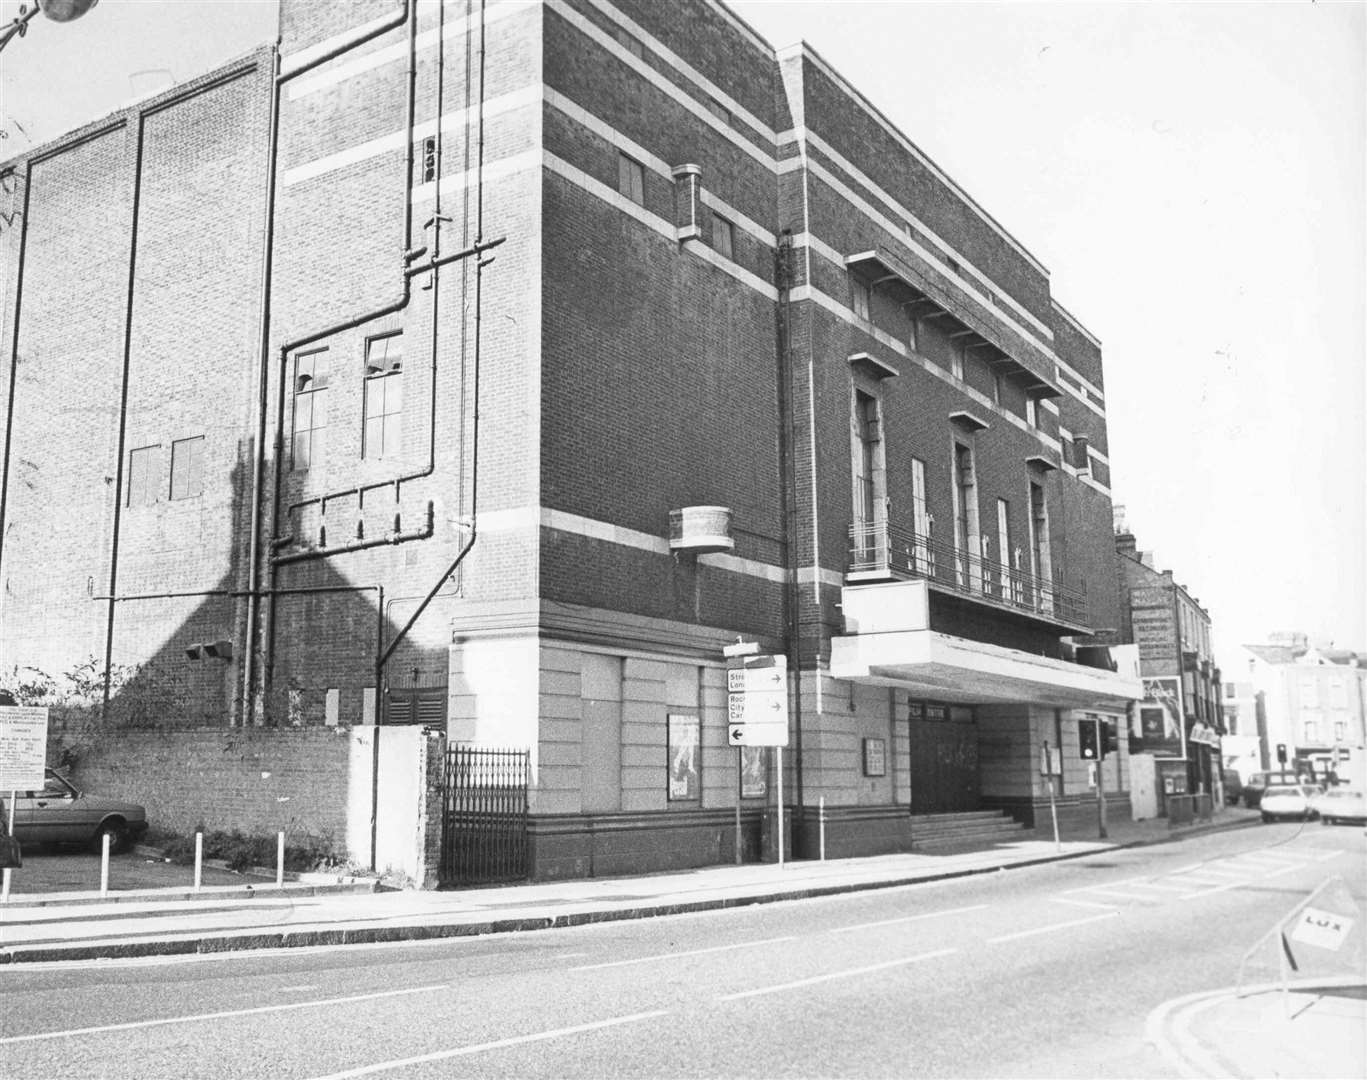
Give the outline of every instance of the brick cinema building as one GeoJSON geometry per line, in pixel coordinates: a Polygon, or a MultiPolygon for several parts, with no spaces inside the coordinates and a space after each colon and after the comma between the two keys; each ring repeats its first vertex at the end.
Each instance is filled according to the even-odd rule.
{"type": "MultiPolygon", "coordinates": [[[[819,805],[830,855],[910,849],[943,814],[1003,813],[1029,826],[1049,820],[1040,744],[1063,747],[1059,813],[1095,815],[1095,788],[1078,753],[1079,723],[1096,714],[1121,722],[1143,687],[1092,635],[1119,625],[1101,346],[1053,297],[1047,269],[807,45],[777,52],[721,4],[700,0],[433,2],[281,0],[280,42],[71,133],[3,165],[5,475],[0,522],[0,665],[60,672],[86,661],[129,675],[106,686],[108,724],[292,729],[428,723],[453,744],[529,749],[531,872],[543,878],[729,862],[738,820],[751,858],[776,791],[773,751],[729,746],[725,646],[741,638],[789,661],[785,791],[797,854],[814,853],[819,805]]],[[[1125,747],[1100,769],[1111,812],[1129,814],[1125,747]]]]}

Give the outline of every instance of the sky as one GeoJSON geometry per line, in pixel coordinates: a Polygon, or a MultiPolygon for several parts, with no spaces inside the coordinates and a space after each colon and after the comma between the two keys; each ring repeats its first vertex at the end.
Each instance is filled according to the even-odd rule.
{"type": "MultiPolygon", "coordinates": [[[[1367,652],[1367,4],[1353,3],[910,2],[906,0],[733,0],[730,7],[776,47],[803,40],[853,84],[1050,270],[1053,295],[1103,342],[1113,496],[1140,544],[1211,612],[1218,658],[1228,673],[1243,662],[1236,647],[1289,628],[1367,652]]],[[[161,78],[184,80],[276,36],[274,0],[103,0],[84,19],[64,26],[38,19],[0,54],[0,159],[115,109],[161,78]]],[[[8,23],[20,5],[4,0],[0,18],[8,23]]]]}

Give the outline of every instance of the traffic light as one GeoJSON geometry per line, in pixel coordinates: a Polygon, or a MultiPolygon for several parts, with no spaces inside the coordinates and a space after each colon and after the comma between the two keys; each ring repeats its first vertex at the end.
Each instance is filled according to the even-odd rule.
{"type": "Polygon", "coordinates": [[[1098,733],[1098,724],[1093,718],[1087,718],[1079,721],[1079,735],[1080,757],[1085,760],[1097,760],[1099,756],[1098,733]]]}
{"type": "Polygon", "coordinates": [[[1278,764],[1285,765],[1287,761],[1287,748],[1285,743],[1279,743],[1276,748],[1278,764]]]}

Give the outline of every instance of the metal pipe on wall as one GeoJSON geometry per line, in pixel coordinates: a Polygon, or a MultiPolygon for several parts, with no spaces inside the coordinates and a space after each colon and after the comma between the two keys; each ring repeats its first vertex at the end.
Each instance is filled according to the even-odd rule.
{"type": "MultiPolygon", "coordinates": [[[[112,596],[117,594],[117,581],[124,471],[124,466],[132,343],[132,331],[141,189],[145,115],[140,111],[137,116],[134,136],[135,140],[132,206],[131,210],[122,367],[114,491],[114,513],[112,527],[108,592],[112,596]]],[[[101,711],[102,723],[107,717],[111,693],[112,674],[111,670],[115,623],[115,605],[112,600],[108,603],[101,711]]]]}

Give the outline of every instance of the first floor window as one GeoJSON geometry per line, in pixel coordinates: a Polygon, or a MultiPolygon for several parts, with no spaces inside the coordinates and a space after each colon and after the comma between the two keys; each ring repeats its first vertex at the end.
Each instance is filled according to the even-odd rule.
{"type": "Polygon", "coordinates": [[[329,381],[328,358],[326,349],[296,355],[295,362],[293,423],[292,432],[292,469],[303,471],[321,466],[327,423],[327,389],[329,381]]]}
{"type": "Polygon", "coordinates": [[[127,506],[132,507],[152,505],[157,501],[157,475],[159,471],[160,455],[160,445],[155,445],[132,449],[129,453],[127,506]]]}
{"type": "Polygon", "coordinates": [[[204,436],[173,441],[172,445],[170,498],[175,501],[201,495],[203,491],[203,456],[204,436]]]}
{"type": "Polygon", "coordinates": [[[403,409],[402,392],[402,337],[398,333],[369,340],[367,346],[364,409],[363,455],[367,460],[397,457],[401,450],[403,409]]]}

